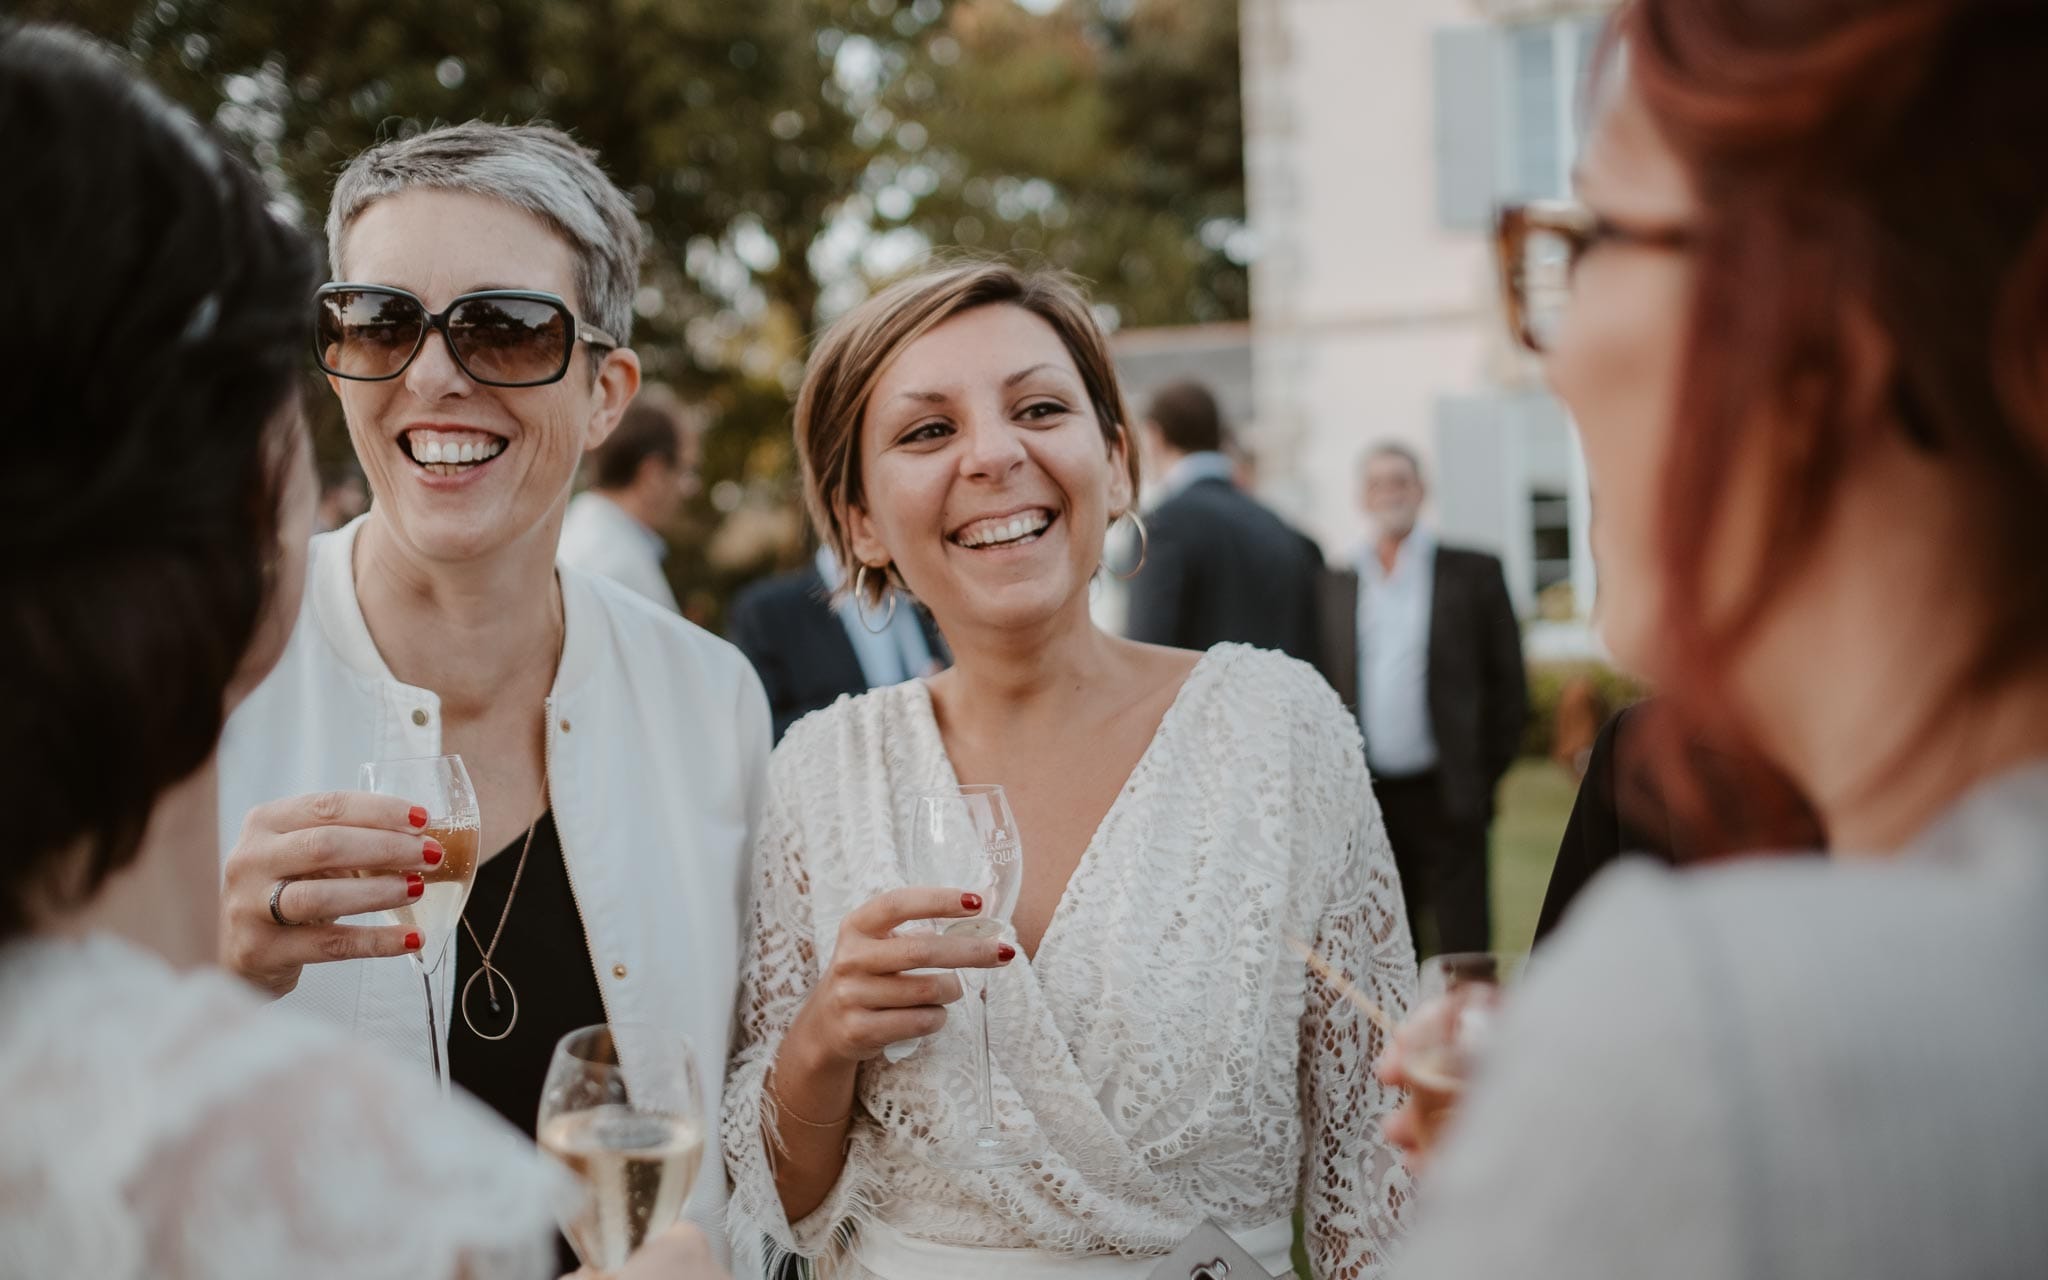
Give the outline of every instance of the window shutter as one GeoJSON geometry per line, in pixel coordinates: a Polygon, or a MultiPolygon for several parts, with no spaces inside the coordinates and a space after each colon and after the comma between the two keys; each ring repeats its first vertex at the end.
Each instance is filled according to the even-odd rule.
{"type": "Polygon", "coordinates": [[[1456,395],[1439,397],[1435,405],[1434,440],[1435,465],[1428,479],[1435,499],[1438,528],[1451,541],[1497,550],[1508,540],[1509,495],[1512,491],[1507,470],[1507,407],[1498,395],[1456,395]]]}
{"type": "Polygon", "coordinates": [[[1527,24],[1508,28],[1504,34],[1505,56],[1500,64],[1506,84],[1506,111],[1503,125],[1510,162],[1506,174],[1506,194],[1515,199],[1554,199],[1563,195],[1562,180],[1564,168],[1559,67],[1558,31],[1549,24],[1527,24]]]}
{"type": "Polygon", "coordinates": [[[1439,27],[1433,34],[1434,69],[1436,194],[1439,222],[1454,230],[1485,230],[1490,226],[1496,195],[1497,68],[1494,31],[1484,26],[1439,27]]]}

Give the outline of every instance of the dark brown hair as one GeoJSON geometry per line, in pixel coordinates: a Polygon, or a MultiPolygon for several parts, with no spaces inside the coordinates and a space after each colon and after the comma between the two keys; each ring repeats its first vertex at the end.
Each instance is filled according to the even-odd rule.
{"type": "Polygon", "coordinates": [[[82,903],[133,857],[160,793],[200,768],[218,743],[226,692],[250,645],[271,591],[283,466],[303,445],[280,434],[304,359],[316,260],[310,243],[271,216],[263,184],[103,48],[61,31],[0,27],[0,146],[14,171],[0,190],[0,270],[13,299],[0,313],[0,344],[11,360],[0,390],[0,684],[10,762],[0,773],[0,809],[10,817],[0,862],[0,941],[23,931],[39,911],[82,903]]]}
{"type": "Polygon", "coordinates": [[[680,401],[663,387],[653,384],[645,385],[625,411],[615,429],[592,454],[592,484],[594,488],[615,490],[630,487],[647,457],[660,457],[673,466],[680,465],[679,430],[695,429],[680,401]]]}
{"type": "Polygon", "coordinates": [[[1902,432],[1969,486],[1972,545],[1955,567],[1983,609],[1970,685],[1981,689],[2048,659],[2048,163],[2042,163],[2041,122],[2048,117],[2048,6],[2033,0],[1633,0],[1617,21],[1630,84],[1700,189],[1696,276],[1674,440],[1661,501],[1671,690],[1692,723],[1737,740],[1744,727],[1724,723],[1729,664],[1783,585],[1795,579],[1856,460],[1885,432],[1902,432]],[[1759,566],[1732,610],[1707,609],[1713,531],[1729,497],[1735,457],[1763,479],[1770,567],[1759,566]],[[1872,368],[1870,330],[1881,335],[1881,367],[1872,368]]]}
{"type": "Polygon", "coordinates": [[[1214,396],[1206,386],[1192,379],[1167,384],[1152,396],[1145,414],[1146,419],[1156,424],[1168,445],[1182,454],[1222,451],[1225,435],[1220,409],[1214,396]]]}
{"type": "MultiPolygon", "coordinates": [[[[794,433],[808,511],[820,539],[848,569],[849,583],[856,563],[845,522],[845,511],[864,502],[860,455],[860,430],[871,393],[882,372],[906,347],[947,319],[980,307],[1002,304],[1017,306],[1043,319],[1059,336],[1074,361],[1108,446],[1124,442],[1133,506],[1137,500],[1139,477],[1136,450],[1128,447],[1128,417],[1108,345],[1079,287],[1064,272],[1026,269],[998,261],[971,259],[930,268],[887,287],[830,326],[812,351],[794,412],[794,433]]],[[[879,574],[869,580],[870,604],[879,604],[888,585],[879,574]]]]}

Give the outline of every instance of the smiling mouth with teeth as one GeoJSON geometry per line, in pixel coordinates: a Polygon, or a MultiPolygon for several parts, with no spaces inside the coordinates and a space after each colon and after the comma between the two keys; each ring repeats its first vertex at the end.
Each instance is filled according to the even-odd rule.
{"type": "Polygon", "coordinates": [[[480,432],[457,432],[414,430],[403,433],[399,440],[400,446],[412,461],[431,474],[454,475],[491,460],[504,451],[507,442],[501,438],[480,432]]]}
{"type": "Polygon", "coordinates": [[[969,524],[951,538],[956,544],[968,549],[987,549],[1023,545],[1036,541],[1050,528],[1056,518],[1054,513],[1041,509],[1022,513],[1005,519],[982,521],[969,524]]]}

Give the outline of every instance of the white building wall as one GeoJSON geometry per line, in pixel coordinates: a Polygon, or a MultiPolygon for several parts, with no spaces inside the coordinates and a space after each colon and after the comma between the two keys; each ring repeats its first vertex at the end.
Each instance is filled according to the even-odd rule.
{"type": "MultiPolygon", "coordinates": [[[[1501,552],[1524,615],[1536,612],[1536,547],[1530,517],[1532,495],[1555,492],[1570,500],[1574,546],[1582,551],[1586,504],[1581,464],[1560,412],[1541,390],[1534,365],[1511,348],[1500,322],[1490,238],[1476,213],[1447,226],[1444,183],[1477,183],[1475,210],[1509,192],[1509,133],[1516,127],[1514,95],[1506,91],[1508,24],[1586,13],[1589,4],[1533,0],[1241,0],[1249,214],[1260,251],[1252,270],[1254,420],[1249,433],[1261,455],[1263,494],[1340,556],[1367,535],[1356,501],[1356,463],[1366,446],[1383,438],[1405,442],[1425,459],[1436,494],[1432,512],[1447,536],[1501,552]],[[1500,67],[1504,83],[1442,84],[1443,39],[1452,31],[1477,35],[1464,48],[1466,70],[1500,67]],[[1443,173],[1447,135],[1453,161],[1476,171],[1443,173]]],[[[1580,614],[1591,600],[1591,568],[1581,552],[1569,564],[1580,614]]]]}

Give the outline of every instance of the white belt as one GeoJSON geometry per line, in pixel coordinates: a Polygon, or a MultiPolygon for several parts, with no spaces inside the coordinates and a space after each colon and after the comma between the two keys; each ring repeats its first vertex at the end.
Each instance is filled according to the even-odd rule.
{"type": "MultiPolygon", "coordinates": [[[[862,1269],[877,1280],[1144,1280],[1164,1257],[1074,1256],[1038,1249],[990,1248],[946,1245],[910,1236],[880,1221],[862,1222],[854,1259],[862,1269]]],[[[1280,1219],[1246,1231],[1231,1230],[1227,1233],[1271,1275],[1292,1275],[1292,1220],[1280,1219]]]]}

